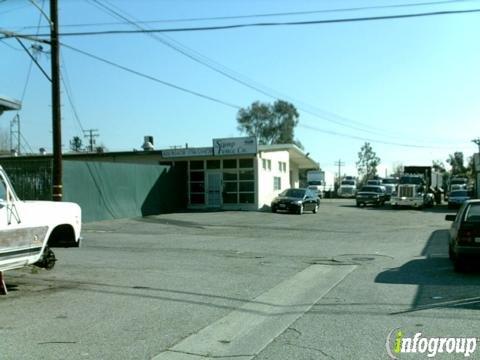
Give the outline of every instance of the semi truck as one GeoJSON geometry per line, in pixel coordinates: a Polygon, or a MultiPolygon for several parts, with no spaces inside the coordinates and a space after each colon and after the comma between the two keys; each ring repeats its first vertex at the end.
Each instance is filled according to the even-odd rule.
{"type": "Polygon", "coordinates": [[[357,182],[355,177],[351,176],[345,176],[341,181],[340,185],[337,191],[337,196],[344,198],[353,198],[356,196],[357,188],[357,182]]]}
{"type": "Polygon", "coordinates": [[[442,174],[434,171],[431,166],[405,166],[404,169],[403,175],[400,177],[396,195],[391,198],[390,202],[393,207],[406,206],[417,208],[432,207],[436,201],[437,204],[441,203],[441,196],[443,192],[442,186],[443,184],[443,178],[442,174]]]}

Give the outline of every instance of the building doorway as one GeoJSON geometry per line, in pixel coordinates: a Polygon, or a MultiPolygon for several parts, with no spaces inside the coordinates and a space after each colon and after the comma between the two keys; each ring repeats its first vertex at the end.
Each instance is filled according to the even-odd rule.
{"type": "Polygon", "coordinates": [[[222,183],[222,172],[207,172],[207,205],[210,207],[221,207],[222,183]]]}

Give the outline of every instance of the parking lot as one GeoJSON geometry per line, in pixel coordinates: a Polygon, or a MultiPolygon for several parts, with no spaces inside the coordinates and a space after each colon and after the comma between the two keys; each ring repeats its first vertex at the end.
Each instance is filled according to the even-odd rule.
{"type": "Polygon", "coordinates": [[[477,320],[480,301],[480,273],[475,270],[465,274],[454,273],[448,258],[445,214],[452,211],[443,206],[424,210],[392,210],[389,206],[356,208],[354,200],[323,200],[318,213],[294,214],[261,212],[190,212],[85,224],[83,230],[84,241],[80,249],[56,249],[58,262],[52,271],[29,268],[5,273],[9,295],[0,298],[0,339],[1,359],[189,359],[220,358],[259,359],[386,358],[385,341],[389,331],[398,328],[445,336],[479,336],[480,328],[477,320]]]}

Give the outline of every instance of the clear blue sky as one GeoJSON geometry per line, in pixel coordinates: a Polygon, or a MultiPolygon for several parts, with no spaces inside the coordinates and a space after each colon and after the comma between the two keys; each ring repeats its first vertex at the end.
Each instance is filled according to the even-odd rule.
{"type": "MultiPolygon", "coordinates": [[[[199,57],[247,83],[267,89],[268,94],[290,101],[300,109],[300,125],[296,130],[296,136],[322,168],[333,171],[335,161],[340,159],[346,163],[345,173],[353,174],[360,147],[368,139],[382,162],[381,172],[390,171],[395,164],[431,164],[432,160],[445,160],[450,152],[463,151],[468,158],[477,148],[470,140],[480,136],[480,41],[480,13],[376,21],[297,26],[253,27],[228,30],[164,33],[154,35],[162,40],[175,41],[175,45],[191,56],[199,57]]],[[[97,140],[112,151],[139,149],[144,135],[154,135],[157,150],[175,145],[210,146],[212,138],[239,136],[236,121],[237,109],[179,91],[100,62],[66,48],[61,48],[63,78],[70,89],[78,121],[63,90],[63,141],[65,152],[72,136],[82,136],[82,129],[98,129],[100,136],[97,140]]],[[[100,2],[136,21],[191,20],[141,24],[146,28],[177,28],[263,22],[288,22],[473,9],[480,9],[480,1],[462,1],[425,5],[425,1],[398,0],[382,1],[367,0],[309,1],[252,0],[248,1],[200,0],[138,1],[111,0],[100,2]],[[424,5],[418,6],[235,19],[194,21],[190,19],[295,12],[420,3],[424,5]]],[[[153,77],[240,107],[246,107],[256,100],[272,102],[273,98],[242,85],[194,61],[146,34],[61,37],[66,44],[153,77]]],[[[51,150],[51,111],[50,84],[34,65],[31,72],[20,115],[23,136],[34,151],[41,147],[51,150]]],[[[92,0],[59,0],[61,32],[134,29],[108,13],[92,0]],[[113,22],[113,25],[70,26],[113,22]]],[[[21,99],[31,61],[14,39],[0,41],[0,94],[21,99]]],[[[0,1],[0,28],[34,35],[41,12],[27,0],[0,1]]],[[[13,113],[4,113],[0,124],[7,132],[13,113]]],[[[41,54],[37,60],[49,73],[49,54],[41,54]]],[[[42,17],[40,33],[47,33],[46,20],[42,17]]],[[[43,7],[48,14],[48,0],[43,7]]],[[[35,0],[40,7],[43,0],[35,0]]]]}

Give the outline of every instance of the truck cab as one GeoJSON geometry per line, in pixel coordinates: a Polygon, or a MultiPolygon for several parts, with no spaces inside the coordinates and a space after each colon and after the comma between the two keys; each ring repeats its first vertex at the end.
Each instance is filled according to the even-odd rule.
{"type": "MultiPolygon", "coordinates": [[[[39,201],[23,201],[19,199],[4,169],[0,165],[0,280],[3,272],[33,264],[48,269],[53,268],[56,260],[51,247],[78,247],[80,243],[81,219],[81,209],[77,204],[65,202],[39,201]]],[[[0,281],[0,294],[4,286],[3,281],[0,281]]]]}

